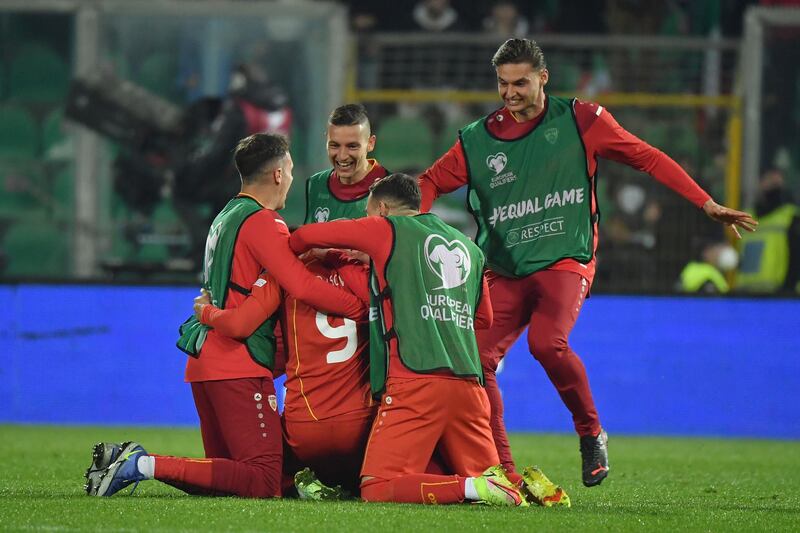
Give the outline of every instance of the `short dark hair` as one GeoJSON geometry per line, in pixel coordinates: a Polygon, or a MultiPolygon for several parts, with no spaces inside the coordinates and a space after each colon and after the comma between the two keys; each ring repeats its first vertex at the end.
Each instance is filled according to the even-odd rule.
{"type": "Polygon", "coordinates": [[[403,173],[394,173],[374,182],[370,187],[370,192],[374,200],[388,201],[399,206],[414,210],[419,210],[421,203],[421,191],[417,179],[403,173]]]}
{"type": "Polygon", "coordinates": [[[518,38],[512,38],[504,42],[495,53],[492,59],[492,64],[495,68],[504,64],[508,64],[529,63],[536,70],[547,68],[546,62],[542,51],[538,44],[532,39],[518,38]]]}
{"type": "Polygon", "coordinates": [[[329,116],[328,123],[334,126],[339,126],[366,125],[368,131],[370,128],[370,124],[366,108],[361,104],[345,104],[334,109],[329,116]]]}
{"type": "Polygon", "coordinates": [[[265,167],[274,165],[289,152],[289,143],[286,137],[279,134],[257,133],[240,140],[235,149],[234,156],[235,164],[243,183],[250,184],[254,183],[265,169],[265,167]]]}

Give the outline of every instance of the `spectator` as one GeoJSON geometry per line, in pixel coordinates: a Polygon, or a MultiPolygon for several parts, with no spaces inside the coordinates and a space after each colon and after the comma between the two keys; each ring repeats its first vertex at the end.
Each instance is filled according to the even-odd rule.
{"type": "Polygon", "coordinates": [[[464,29],[458,13],[450,4],[450,0],[423,0],[414,7],[412,14],[412,18],[415,30],[433,32],[460,31],[464,29]]]}
{"type": "Polygon", "coordinates": [[[755,217],[759,222],[759,229],[757,233],[744,235],[741,244],[742,261],[737,275],[736,286],[737,290],[752,292],[789,292],[800,293],[800,211],[785,183],[785,177],[782,171],[776,168],[771,168],[763,175],[759,186],[760,190],[755,209],[755,217]]]}
{"type": "Polygon", "coordinates": [[[694,260],[687,263],[681,272],[678,284],[680,290],[687,293],[726,294],[731,290],[724,273],[732,271],[736,268],[738,260],[738,254],[731,245],[723,241],[708,242],[704,245],[700,254],[701,261],[694,260]]]}
{"type": "Polygon", "coordinates": [[[520,12],[515,3],[506,0],[502,0],[495,3],[492,7],[489,15],[483,21],[483,28],[486,32],[494,34],[501,38],[518,37],[525,37],[529,32],[529,22],[520,12]]]}
{"type": "Polygon", "coordinates": [[[236,67],[229,82],[228,93],[206,136],[196,142],[196,148],[190,150],[174,164],[176,190],[182,194],[175,198],[175,207],[190,228],[191,236],[191,258],[198,260],[202,257],[207,228],[211,221],[208,217],[223,207],[236,194],[235,181],[224,177],[235,175],[231,154],[239,139],[257,133],[278,133],[288,136],[292,126],[292,113],[287,104],[287,95],[283,90],[272,83],[267,74],[258,64],[243,64],[236,67]],[[201,214],[198,204],[210,204],[209,216],[201,214]]]}

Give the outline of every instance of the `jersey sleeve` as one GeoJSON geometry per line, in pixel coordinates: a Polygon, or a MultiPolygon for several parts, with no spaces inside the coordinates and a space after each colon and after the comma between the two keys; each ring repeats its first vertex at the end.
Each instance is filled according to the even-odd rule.
{"type": "Polygon", "coordinates": [[[305,225],[293,232],[289,240],[289,245],[294,252],[299,254],[315,247],[326,248],[338,248],[357,249],[369,255],[376,264],[385,264],[391,251],[393,243],[393,233],[390,223],[382,217],[372,216],[351,220],[341,220],[330,222],[305,225]]]}
{"type": "Polygon", "coordinates": [[[575,108],[576,118],[582,131],[587,151],[587,158],[592,159],[597,156],[625,164],[648,174],[692,203],[699,208],[711,198],[675,161],[660,150],[650,145],[624,129],[605,108],[596,104],[578,102],[575,108]]]}
{"type": "MultiPolygon", "coordinates": [[[[239,237],[252,255],[277,281],[286,291],[310,306],[330,314],[345,316],[360,321],[367,313],[367,307],[354,295],[342,289],[333,286],[311,274],[294,254],[289,246],[289,231],[284,221],[274,212],[264,210],[250,217],[242,226],[239,237]]],[[[315,224],[307,227],[319,226],[315,224]]]]}
{"type": "Polygon", "coordinates": [[[475,322],[475,329],[488,329],[493,324],[493,309],[490,296],[488,283],[485,273],[482,278],[481,294],[476,311],[475,322]]]}
{"type": "Polygon", "coordinates": [[[369,267],[363,263],[355,260],[351,260],[341,266],[337,267],[337,271],[343,279],[346,287],[363,302],[368,305],[369,303],[369,267]]]}
{"type": "Polygon", "coordinates": [[[238,307],[224,310],[212,305],[207,305],[203,307],[201,318],[202,323],[214,328],[219,333],[225,336],[235,338],[244,338],[250,335],[277,310],[281,302],[281,293],[280,288],[273,277],[266,273],[261,275],[254,285],[249,296],[238,307]]]}
{"type": "Polygon", "coordinates": [[[457,140],[453,146],[424,172],[418,177],[422,195],[422,199],[420,211],[424,213],[429,212],[433,203],[439,196],[456,190],[468,182],[467,166],[460,140],[457,140]]]}

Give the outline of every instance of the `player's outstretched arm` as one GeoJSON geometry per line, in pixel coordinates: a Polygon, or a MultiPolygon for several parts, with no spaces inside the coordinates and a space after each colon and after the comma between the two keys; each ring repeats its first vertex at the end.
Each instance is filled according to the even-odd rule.
{"type": "Polygon", "coordinates": [[[457,141],[451,148],[423,173],[418,178],[422,196],[420,211],[424,213],[429,212],[434,201],[441,195],[457,190],[468,182],[468,176],[466,163],[460,141],[457,141]]]}
{"type": "Polygon", "coordinates": [[[587,153],[587,163],[591,163],[596,157],[608,159],[627,165],[650,175],[655,179],[700,208],[711,198],[685,171],[680,165],[666,154],[624,129],[607,110],[592,103],[580,102],[575,107],[576,118],[581,129],[587,153]]]}
{"type": "Polygon", "coordinates": [[[730,226],[739,239],[741,236],[739,228],[752,232],[754,232],[759,223],[748,213],[732,209],[716,203],[713,199],[709,199],[703,206],[703,210],[709,218],[726,225],[730,226]]]}

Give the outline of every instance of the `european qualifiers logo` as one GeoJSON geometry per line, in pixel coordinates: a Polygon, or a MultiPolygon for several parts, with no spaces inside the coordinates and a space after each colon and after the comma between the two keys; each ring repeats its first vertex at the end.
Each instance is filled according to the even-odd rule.
{"type": "Polygon", "coordinates": [[[506,154],[502,152],[498,152],[497,154],[491,155],[487,157],[486,162],[488,168],[495,172],[495,174],[499,174],[505,167],[508,160],[506,154]]]}
{"type": "Polygon", "coordinates": [[[329,208],[325,207],[317,207],[314,213],[314,219],[316,223],[324,222],[328,221],[330,214],[329,208]]]}
{"type": "MultiPolygon", "coordinates": [[[[425,256],[426,264],[442,284],[430,290],[454,289],[460,287],[466,283],[472,268],[471,261],[468,250],[465,245],[456,239],[449,241],[444,236],[433,234],[426,239],[422,250],[425,256]]],[[[472,305],[459,299],[467,294],[463,289],[454,293],[426,293],[426,303],[420,307],[420,313],[423,320],[433,320],[441,322],[452,322],[459,328],[470,330],[474,330],[474,317],[472,305]]]]}
{"type": "Polygon", "coordinates": [[[495,175],[491,177],[490,186],[493,189],[499,186],[507,184],[516,181],[517,177],[512,171],[501,173],[505,168],[508,163],[508,156],[503,152],[499,152],[495,154],[487,156],[486,161],[487,166],[495,175]]]}
{"type": "Polygon", "coordinates": [[[424,251],[427,265],[434,274],[441,280],[442,284],[432,290],[456,288],[465,283],[471,270],[471,263],[469,254],[465,245],[456,239],[448,242],[443,236],[436,234],[430,234],[424,244],[424,251]]]}

